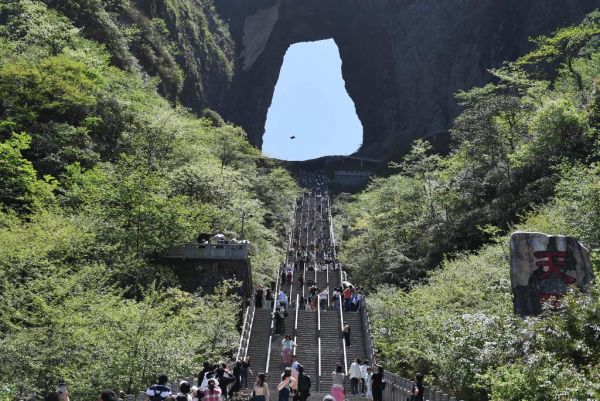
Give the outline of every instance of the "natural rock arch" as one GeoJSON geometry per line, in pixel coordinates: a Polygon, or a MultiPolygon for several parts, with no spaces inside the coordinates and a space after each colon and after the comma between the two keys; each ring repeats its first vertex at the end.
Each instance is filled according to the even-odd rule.
{"type": "Polygon", "coordinates": [[[229,96],[218,107],[224,117],[244,127],[252,143],[260,148],[267,114],[286,50],[294,43],[332,38],[338,46],[342,62],[342,73],[348,94],[355,103],[357,114],[363,126],[363,145],[358,155],[386,159],[405,151],[413,139],[446,134],[453,118],[459,110],[454,98],[454,92],[487,82],[492,78],[486,70],[500,65],[502,61],[516,58],[528,49],[530,36],[551,32],[559,26],[577,22],[588,12],[600,6],[600,0],[567,0],[559,2],[549,0],[296,0],[216,0],[218,12],[228,21],[237,49],[236,69],[229,96]]]}

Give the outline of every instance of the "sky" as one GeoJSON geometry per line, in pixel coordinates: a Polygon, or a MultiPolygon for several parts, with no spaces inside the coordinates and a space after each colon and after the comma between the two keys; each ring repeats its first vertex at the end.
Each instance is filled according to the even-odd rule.
{"type": "Polygon", "coordinates": [[[341,61],[338,49],[334,41],[330,39],[314,42],[305,42],[292,45],[287,51],[275,90],[271,106],[268,112],[265,133],[263,140],[263,152],[269,156],[285,160],[304,160],[329,155],[347,155],[356,151],[362,142],[362,126],[356,114],[354,104],[346,92],[341,72],[341,61]],[[291,141],[290,136],[297,137],[291,141]]]}

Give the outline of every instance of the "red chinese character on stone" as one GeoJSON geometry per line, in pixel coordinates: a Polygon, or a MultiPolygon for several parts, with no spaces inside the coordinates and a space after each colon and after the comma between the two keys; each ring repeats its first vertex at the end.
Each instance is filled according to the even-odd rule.
{"type": "MultiPolygon", "coordinates": [[[[539,280],[546,280],[554,276],[558,277],[563,282],[568,285],[576,283],[576,279],[573,277],[564,273],[562,269],[567,266],[567,252],[551,251],[534,251],[534,256],[539,259],[535,264],[540,268],[539,273],[539,280]]],[[[559,293],[545,293],[543,292],[539,294],[541,301],[549,301],[554,305],[563,295],[559,293]]]]}

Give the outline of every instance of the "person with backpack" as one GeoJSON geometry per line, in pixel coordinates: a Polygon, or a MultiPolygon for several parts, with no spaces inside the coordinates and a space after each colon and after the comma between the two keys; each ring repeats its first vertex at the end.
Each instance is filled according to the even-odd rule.
{"type": "Polygon", "coordinates": [[[167,375],[162,374],[158,378],[157,383],[149,387],[146,391],[146,395],[149,401],[164,401],[172,395],[171,389],[167,386],[168,379],[167,375]]]}
{"type": "Polygon", "coordinates": [[[351,329],[348,323],[349,322],[344,322],[343,331],[342,329],[343,336],[345,340],[345,343],[347,347],[351,348],[351,342],[350,337],[351,333],[351,329]]]}
{"type": "Polygon", "coordinates": [[[259,373],[257,380],[253,388],[252,398],[256,401],[269,401],[270,395],[268,385],[265,380],[266,380],[266,375],[263,373],[259,373]]]}
{"type": "Polygon", "coordinates": [[[294,396],[294,401],[307,401],[308,397],[310,396],[311,382],[310,376],[306,375],[304,372],[304,368],[302,365],[298,365],[297,368],[298,372],[297,393],[295,397],[294,396]]]}
{"type": "Polygon", "coordinates": [[[201,384],[203,383],[206,372],[207,374],[211,369],[211,365],[208,361],[204,361],[203,364],[203,369],[199,372],[198,377],[198,383],[201,384]]]}
{"type": "MultiPolygon", "coordinates": [[[[221,390],[221,394],[223,395],[224,399],[227,399],[228,394],[227,393],[227,389],[229,385],[235,381],[235,379],[228,369],[226,363],[222,363],[221,366],[216,369],[215,374],[216,372],[215,378],[218,380],[215,382],[217,386],[219,386],[221,390]]],[[[209,383],[211,379],[210,378],[209,383]]]]}
{"type": "Polygon", "coordinates": [[[415,377],[415,382],[412,388],[411,393],[410,401],[423,401],[424,399],[424,385],[423,383],[424,379],[424,375],[421,373],[417,373],[415,377]]]}
{"type": "Polygon", "coordinates": [[[371,376],[371,386],[373,397],[373,401],[382,401],[382,395],[385,388],[386,384],[384,376],[384,370],[382,366],[377,366],[377,372],[371,376]]]}
{"type": "Polygon", "coordinates": [[[219,366],[215,364],[211,364],[208,369],[208,370],[204,375],[201,382],[200,383],[200,388],[199,386],[200,392],[199,391],[200,396],[202,396],[204,391],[208,386],[208,380],[211,379],[215,379],[217,387],[220,384],[216,378],[216,371],[218,367],[219,366]]]}
{"type": "Polygon", "coordinates": [[[283,335],[285,331],[285,321],[284,312],[282,312],[280,308],[277,308],[274,315],[275,323],[275,334],[283,335]]]}
{"type": "Polygon", "coordinates": [[[294,379],[291,375],[291,368],[286,367],[283,374],[282,373],[281,381],[277,387],[278,391],[278,401],[289,401],[290,389],[294,379]]]}

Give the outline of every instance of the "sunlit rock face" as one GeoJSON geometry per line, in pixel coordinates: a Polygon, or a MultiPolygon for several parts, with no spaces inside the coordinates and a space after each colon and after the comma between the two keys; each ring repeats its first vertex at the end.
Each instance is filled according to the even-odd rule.
{"type": "Polygon", "coordinates": [[[218,12],[228,24],[236,46],[235,72],[229,94],[217,105],[212,105],[228,119],[245,128],[252,143],[261,147],[267,113],[286,50],[292,43],[333,38],[338,46],[342,60],[342,73],[348,93],[355,103],[358,116],[364,128],[364,140],[359,155],[386,160],[405,151],[413,139],[446,134],[459,110],[453,95],[456,91],[487,83],[492,79],[487,69],[500,66],[503,61],[514,59],[530,48],[529,37],[552,32],[559,27],[579,22],[585,14],[600,6],[600,0],[287,0],[215,0],[218,12]]]}

